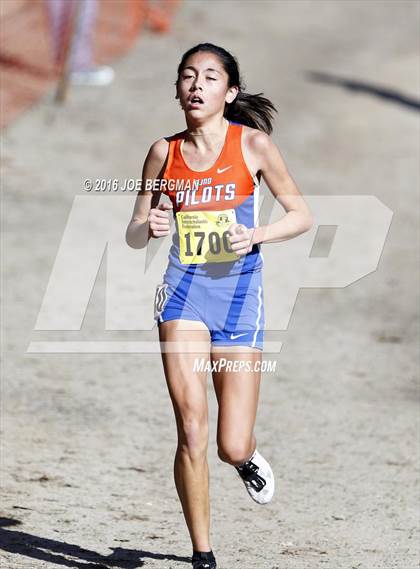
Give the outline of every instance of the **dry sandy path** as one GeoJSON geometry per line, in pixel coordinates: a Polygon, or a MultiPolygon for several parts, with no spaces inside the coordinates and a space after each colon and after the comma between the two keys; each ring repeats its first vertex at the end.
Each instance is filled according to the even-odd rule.
{"type": "MultiPolygon", "coordinates": [[[[284,344],[277,357],[277,372],[264,375],[256,433],[260,448],[273,464],[279,489],[271,505],[260,508],[249,499],[231,467],[218,461],[215,442],[217,402],[209,379],[212,539],[221,569],[414,569],[418,563],[418,416],[417,239],[419,114],[405,98],[386,98],[366,88],[358,91],[308,79],[307,71],[322,72],[368,86],[397,91],[403,97],[418,99],[418,2],[185,2],[170,37],[143,36],[131,53],[116,65],[117,81],[108,90],[74,89],[65,109],[54,115],[49,98],[14,124],[3,136],[5,225],[3,230],[4,276],[2,511],[1,546],[2,568],[15,569],[69,567],[183,568],[191,551],[171,472],[176,443],[175,424],[158,354],[27,354],[30,340],[151,339],[157,332],[104,332],[105,262],[102,266],[81,332],[34,332],[35,323],[74,197],[82,194],[83,178],[137,177],[149,143],[184,126],[171,86],[182,51],[206,39],[225,46],[238,56],[250,92],[263,91],[280,109],[274,136],[302,192],[308,196],[374,195],[394,213],[377,269],[348,287],[300,289],[287,330],[268,335],[284,344]]],[[[264,248],[267,269],[266,309],[276,319],[291,267],[277,262],[278,244],[264,248]]],[[[155,282],[142,299],[144,311],[149,311],[155,282]]]]}

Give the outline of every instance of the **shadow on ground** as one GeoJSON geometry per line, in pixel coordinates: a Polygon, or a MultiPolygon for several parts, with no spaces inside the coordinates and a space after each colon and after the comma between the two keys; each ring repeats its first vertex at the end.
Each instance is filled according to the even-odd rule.
{"type": "Polygon", "coordinates": [[[320,83],[336,85],[351,91],[369,94],[388,101],[393,102],[414,110],[420,111],[420,101],[412,97],[407,96],[396,90],[382,87],[369,83],[341,77],[335,75],[322,72],[312,71],[307,71],[306,75],[309,80],[320,83]]]}
{"type": "Polygon", "coordinates": [[[4,527],[21,525],[20,521],[10,518],[0,518],[0,549],[15,554],[66,567],[85,569],[107,569],[113,567],[125,569],[135,569],[144,565],[144,559],[148,558],[191,563],[191,558],[162,553],[155,553],[147,551],[121,548],[110,548],[114,552],[108,556],[101,555],[91,550],[85,549],[76,545],[32,535],[24,532],[7,529],[4,527]],[[76,558],[82,561],[71,559],[67,557],[76,558]]]}

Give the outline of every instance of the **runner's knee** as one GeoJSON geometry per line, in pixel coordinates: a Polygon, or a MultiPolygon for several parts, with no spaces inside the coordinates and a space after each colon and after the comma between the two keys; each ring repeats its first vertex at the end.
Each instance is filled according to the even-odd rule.
{"type": "Polygon", "coordinates": [[[224,462],[232,464],[240,463],[245,461],[249,458],[252,453],[253,449],[253,444],[252,439],[245,438],[241,440],[233,440],[229,441],[225,440],[218,440],[218,454],[220,459],[224,462]]]}
{"type": "Polygon", "coordinates": [[[188,454],[188,456],[192,459],[201,457],[207,453],[208,443],[208,423],[206,419],[202,419],[192,416],[194,417],[182,418],[178,430],[178,449],[188,454]]]}

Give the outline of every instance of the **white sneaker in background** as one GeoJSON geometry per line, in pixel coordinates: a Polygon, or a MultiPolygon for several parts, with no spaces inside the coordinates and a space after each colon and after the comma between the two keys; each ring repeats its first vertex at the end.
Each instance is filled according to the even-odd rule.
{"type": "Polygon", "coordinates": [[[105,86],[109,84],[114,80],[115,74],[114,70],[108,66],[98,66],[90,69],[82,70],[75,70],[70,72],[69,79],[72,84],[76,85],[99,86],[105,86]]]}

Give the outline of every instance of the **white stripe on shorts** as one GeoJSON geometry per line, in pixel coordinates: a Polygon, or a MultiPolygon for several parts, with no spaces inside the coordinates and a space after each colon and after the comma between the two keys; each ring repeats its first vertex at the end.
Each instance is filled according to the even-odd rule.
{"type": "Polygon", "coordinates": [[[253,347],[255,347],[256,342],[257,338],[257,335],[260,329],[260,322],[262,311],[262,287],[263,286],[259,285],[258,290],[258,297],[259,301],[258,306],[258,310],[256,324],[256,328],[253,339],[252,346],[253,347]]]}

